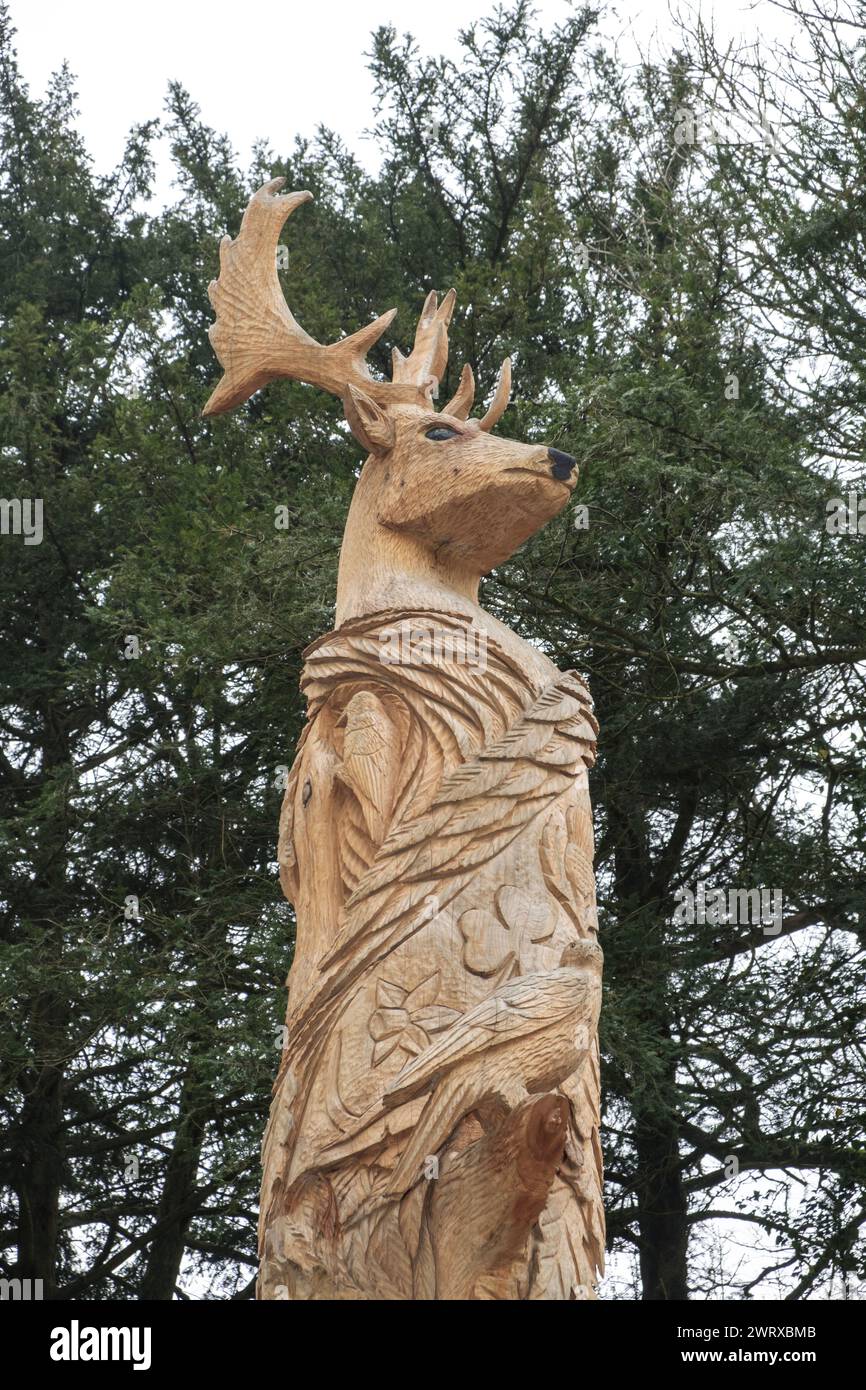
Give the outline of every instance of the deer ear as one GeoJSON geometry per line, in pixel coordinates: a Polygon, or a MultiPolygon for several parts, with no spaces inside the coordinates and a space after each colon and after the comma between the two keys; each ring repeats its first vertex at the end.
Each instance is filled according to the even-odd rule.
{"type": "Polygon", "coordinates": [[[343,402],[345,415],[353,434],[360,444],[371,453],[384,453],[392,447],[394,442],[394,427],[393,422],[382,408],[361,390],[349,384],[343,402]]]}

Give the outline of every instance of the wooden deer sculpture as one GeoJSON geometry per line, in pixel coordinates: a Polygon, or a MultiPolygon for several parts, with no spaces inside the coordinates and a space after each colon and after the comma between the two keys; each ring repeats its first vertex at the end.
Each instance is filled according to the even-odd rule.
{"type": "Polygon", "coordinates": [[[351,430],[367,454],[351,505],[340,558],[335,629],[308,648],[302,683],[309,709],[282,808],[278,853],[283,890],[296,909],[298,942],[289,980],[287,1035],[263,1147],[258,1297],[266,1299],[592,1299],[604,1251],[597,1026],[601,986],[587,780],[597,731],[586,687],[478,606],[478,580],[564,507],[574,486],[574,460],[555,450],[492,436],[508,402],[511,366],[505,361],[493,403],[481,420],[470,419],[475,383],[467,365],[453,399],[439,412],[432,405],[446,365],[454,293],[427,296],[409,357],[394,351],[392,381],[374,379],[364,357],[395,316],[393,310],[345,340],[323,347],[298,326],[283,298],[275,265],[279,230],[309,192],[278,195],[283,179],[273,179],[252,197],[236,239],[223,238],[219,279],[209,287],[217,317],[209,335],[225,372],[204,413],[229,411],[274,378],[291,377],[340,395],[351,430]]]}

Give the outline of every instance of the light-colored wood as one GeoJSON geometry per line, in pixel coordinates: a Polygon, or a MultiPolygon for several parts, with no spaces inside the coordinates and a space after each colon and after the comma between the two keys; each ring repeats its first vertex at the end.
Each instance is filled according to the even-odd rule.
{"type": "Polygon", "coordinates": [[[566,457],[489,434],[507,405],[511,365],[505,362],[493,402],[481,421],[470,419],[475,382],[468,366],[444,412],[432,405],[445,367],[454,293],[427,296],[409,358],[395,351],[392,381],[374,381],[363,357],[394,315],[326,348],[298,327],[283,299],[275,269],[276,240],[285,219],[309,194],[278,195],[276,179],[253,196],[236,241],[223,241],[220,280],[210,287],[218,318],[210,334],[225,373],[205,412],[229,410],[273,378],[295,377],[341,395],[351,428],[368,454],[351,505],[340,560],[335,629],[308,648],[302,682],[309,710],[282,807],[278,853],[282,886],[297,914],[297,947],[289,981],[287,1035],[263,1147],[259,1298],[588,1300],[604,1262],[597,1025],[602,980],[594,895],[592,822],[587,785],[597,730],[585,685],[479,608],[478,580],[564,507],[575,482],[566,457]]]}

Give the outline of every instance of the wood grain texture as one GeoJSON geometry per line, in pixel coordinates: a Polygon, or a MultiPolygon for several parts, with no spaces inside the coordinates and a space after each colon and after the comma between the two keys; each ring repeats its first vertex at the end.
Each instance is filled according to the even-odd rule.
{"type": "Polygon", "coordinates": [[[309,710],[281,810],[278,855],[282,888],[297,912],[297,945],[289,982],[287,1033],[263,1147],[259,1297],[265,1299],[496,1299],[581,1301],[594,1298],[604,1254],[597,1031],[602,969],[595,910],[592,821],[587,782],[597,731],[587,687],[478,606],[478,580],[564,507],[576,480],[564,456],[489,433],[507,406],[511,366],[506,360],[490,408],[473,420],[474,377],[468,366],[443,412],[432,406],[445,366],[454,295],[427,295],[410,355],[395,352],[391,382],[374,380],[363,357],[393,316],[325,348],[299,328],[283,299],[275,269],[275,243],[285,219],[309,194],[277,195],[278,179],[253,196],[237,239],[222,244],[220,280],[210,288],[218,319],[210,334],[225,373],[205,412],[228,410],[276,377],[295,377],[340,395],[351,428],[368,454],[350,508],[340,560],[336,628],[307,649],[302,683],[309,710]]]}

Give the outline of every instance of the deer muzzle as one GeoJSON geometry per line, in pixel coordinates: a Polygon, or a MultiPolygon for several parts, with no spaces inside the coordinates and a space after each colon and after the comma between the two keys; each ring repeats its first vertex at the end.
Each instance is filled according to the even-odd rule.
{"type": "Polygon", "coordinates": [[[576,460],[572,456],[551,447],[548,451],[548,456],[551,462],[551,473],[556,480],[565,482],[570,479],[576,468],[576,460]]]}

